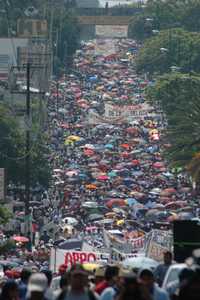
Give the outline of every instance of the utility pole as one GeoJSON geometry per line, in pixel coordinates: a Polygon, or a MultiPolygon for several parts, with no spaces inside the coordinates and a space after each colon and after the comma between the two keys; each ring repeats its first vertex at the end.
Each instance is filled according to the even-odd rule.
{"type": "Polygon", "coordinates": [[[59,103],[59,83],[57,79],[56,86],[56,109],[58,115],[59,103]]]}
{"type": "MultiPolygon", "coordinates": [[[[25,70],[26,78],[26,90],[21,92],[17,90],[11,91],[11,93],[16,94],[22,94],[26,95],[26,108],[24,112],[25,114],[25,130],[26,134],[25,147],[25,202],[25,232],[28,239],[29,237],[29,250],[33,249],[32,248],[32,214],[30,208],[30,180],[31,156],[30,151],[31,153],[31,142],[30,138],[31,124],[31,94],[34,94],[33,93],[30,88],[31,86],[31,70],[34,69],[43,69],[44,67],[45,66],[37,65],[32,65],[29,59],[28,57],[28,61],[27,63],[22,65],[22,66],[13,67],[12,69],[17,69],[18,71],[21,69],[25,70]]],[[[40,91],[35,94],[39,95],[40,94],[44,95],[45,92],[40,91]]]]}
{"type": "Polygon", "coordinates": [[[26,197],[25,200],[25,218],[26,216],[25,226],[26,234],[30,241],[30,243],[32,243],[31,238],[31,232],[32,228],[29,227],[31,226],[30,219],[30,170],[30,62],[28,62],[26,68],[26,151],[25,170],[26,177],[25,186],[25,193],[26,197]]]}

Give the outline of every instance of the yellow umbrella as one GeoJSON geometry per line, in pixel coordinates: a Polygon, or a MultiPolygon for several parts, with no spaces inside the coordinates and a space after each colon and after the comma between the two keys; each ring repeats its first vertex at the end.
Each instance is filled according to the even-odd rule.
{"type": "Polygon", "coordinates": [[[72,140],[66,139],[64,143],[64,145],[67,145],[65,146],[69,145],[73,145],[74,143],[72,140]]]}
{"type": "Polygon", "coordinates": [[[70,137],[69,135],[67,139],[73,141],[80,141],[81,139],[81,137],[75,135],[71,135],[70,137]]]}
{"type": "Polygon", "coordinates": [[[119,220],[115,223],[120,226],[120,225],[124,225],[125,222],[124,219],[120,219],[122,220],[119,220]]]}
{"type": "Polygon", "coordinates": [[[84,269],[89,272],[94,272],[98,267],[99,269],[99,264],[95,263],[84,263],[83,266],[84,269]]]}

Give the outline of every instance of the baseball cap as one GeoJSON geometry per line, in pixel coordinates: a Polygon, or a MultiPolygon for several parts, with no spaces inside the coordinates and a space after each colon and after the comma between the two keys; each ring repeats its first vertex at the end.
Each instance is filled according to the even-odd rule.
{"type": "Polygon", "coordinates": [[[35,273],[33,274],[32,274],[29,280],[28,287],[28,291],[31,292],[43,292],[47,289],[48,285],[47,276],[46,278],[45,274],[41,273],[35,273]]]}

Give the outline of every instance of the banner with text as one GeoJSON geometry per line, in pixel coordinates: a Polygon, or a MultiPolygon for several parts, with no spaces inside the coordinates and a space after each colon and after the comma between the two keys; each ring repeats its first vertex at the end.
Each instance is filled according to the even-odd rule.
{"type": "Polygon", "coordinates": [[[91,263],[101,261],[105,261],[106,263],[109,259],[110,255],[107,253],[100,253],[92,252],[78,251],[70,250],[56,249],[52,248],[51,250],[50,263],[50,269],[55,272],[57,272],[60,266],[64,264],[65,265],[70,268],[71,266],[76,264],[91,263]]]}
{"type": "Polygon", "coordinates": [[[121,106],[117,105],[113,105],[109,103],[106,103],[105,106],[105,117],[107,118],[111,118],[122,117],[128,119],[128,120],[133,119],[131,120],[140,119],[144,117],[150,116],[152,111],[152,107],[147,104],[133,105],[125,105],[121,106]]]}

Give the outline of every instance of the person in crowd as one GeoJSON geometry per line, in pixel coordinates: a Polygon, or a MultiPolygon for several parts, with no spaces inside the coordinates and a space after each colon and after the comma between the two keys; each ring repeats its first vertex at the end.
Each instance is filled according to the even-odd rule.
{"type": "Polygon", "coordinates": [[[197,266],[194,271],[193,277],[192,275],[180,288],[179,294],[178,296],[178,300],[199,300],[200,298],[200,267],[198,266],[197,266]]]}
{"type": "Polygon", "coordinates": [[[53,278],[52,273],[51,271],[47,269],[48,270],[43,270],[42,273],[47,277],[48,283],[48,287],[45,293],[45,297],[49,300],[54,300],[54,295],[53,291],[50,286],[51,286],[52,278],[53,278]]]}
{"type": "Polygon", "coordinates": [[[95,275],[94,273],[95,277],[95,284],[96,286],[103,281],[104,281],[105,273],[105,267],[100,267],[95,270],[95,275]]]}
{"type": "Polygon", "coordinates": [[[42,241],[46,244],[49,242],[50,238],[50,237],[45,229],[44,231],[40,238],[40,241],[42,241]]]}
{"type": "Polygon", "coordinates": [[[25,300],[27,292],[28,281],[31,275],[31,270],[27,268],[24,268],[21,273],[21,276],[18,287],[19,289],[19,299],[21,300],[25,300]]]}
{"type": "Polygon", "coordinates": [[[13,280],[8,280],[4,285],[2,289],[1,296],[0,295],[0,300],[19,300],[19,292],[17,283],[13,280]]]}
{"type": "Polygon", "coordinates": [[[116,266],[111,266],[111,269],[107,271],[106,269],[106,272],[105,277],[107,281],[108,287],[103,290],[100,296],[100,300],[112,300],[115,298],[119,291],[119,287],[118,285],[119,279],[118,274],[119,276],[119,268],[116,266]]]}
{"type": "Polygon", "coordinates": [[[162,284],[164,280],[166,274],[169,268],[172,264],[172,253],[170,251],[166,251],[165,253],[164,251],[164,255],[163,259],[164,261],[163,263],[158,265],[158,266],[155,270],[155,274],[154,272],[155,278],[156,280],[160,287],[161,285],[162,287],[162,284]]]}
{"type": "Polygon", "coordinates": [[[95,293],[91,291],[88,287],[88,274],[81,265],[76,265],[71,268],[69,275],[69,284],[67,288],[63,290],[62,296],[60,295],[58,299],[61,300],[97,300],[95,293]]]}
{"type": "Polygon", "coordinates": [[[46,276],[42,273],[35,273],[33,274],[32,274],[29,280],[26,300],[48,300],[45,295],[46,292],[48,287],[48,281],[46,276]]]}
{"type": "Polygon", "coordinates": [[[131,300],[135,299],[140,300],[151,300],[150,294],[147,289],[138,282],[136,274],[132,273],[128,273],[123,279],[123,284],[120,290],[119,296],[114,299],[119,300],[131,300]]]}
{"type": "Polygon", "coordinates": [[[100,295],[106,288],[113,286],[114,283],[115,285],[115,280],[118,275],[119,269],[117,266],[114,266],[108,265],[105,271],[105,279],[100,282],[96,285],[95,292],[100,295]]]}
{"type": "Polygon", "coordinates": [[[149,291],[150,295],[153,300],[169,300],[169,297],[166,291],[158,286],[155,282],[155,278],[153,273],[151,270],[147,269],[144,269],[139,272],[139,282],[149,291]]]}
{"type": "Polygon", "coordinates": [[[65,273],[61,276],[60,283],[60,289],[54,293],[55,295],[55,299],[57,300],[61,300],[65,297],[66,293],[69,283],[69,275],[67,272],[65,273]]]}
{"type": "Polygon", "coordinates": [[[167,286],[166,290],[172,300],[177,300],[179,293],[180,289],[185,285],[186,285],[189,280],[191,279],[194,274],[194,272],[193,270],[188,268],[184,268],[184,269],[180,271],[178,278],[178,279],[174,281],[167,286]]]}

